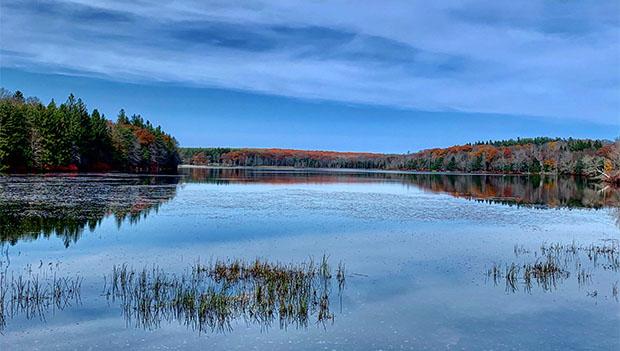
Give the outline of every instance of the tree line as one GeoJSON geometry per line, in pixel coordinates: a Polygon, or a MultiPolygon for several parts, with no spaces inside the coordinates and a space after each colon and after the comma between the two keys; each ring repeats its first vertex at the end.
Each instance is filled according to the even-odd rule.
{"type": "Polygon", "coordinates": [[[110,121],[96,109],[90,112],[83,101],[71,94],[64,103],[58,104],[53,100],[45,106],[39,99],[31,97],[27,98],[19,91],[12,93],[2,88],[0,92],[0,172],[52,171],[117,171],[140,172],[175,172],[180,159],[177,141],[171,136],[138,115],[127,116],[124,110],[119,111],[116,122],[110,121]]]}
{"type": "Polygon", "coordinates": [[[476,173],[537,174],[567,174],[593,177],[603,172],[610,173],[617,172],[620,168],[620,141],[612,142],[603,140],[546,138],[542,137],[481,142],[450,147],[429,149],[410,154],[385,154],[312,151],[280,149],[190,148],[181,149],[183,163],[197,165],[244,166],[282,166],[306,168],[353,168],[476,173]]]}
{"type": "Polygon", "coordinates": [[[390,168],[392,163],[400,157],[399,155],[390,155],[375,153],[320,151],[297,150],[287,149],[265,149],[255,148],[251,149],[219,148],[181,148],[180,153],[185,164],[198,165],[215,165],[239,167],[248,166],[264,166],[310,168],[341,168],[386,169],[390,168]]]}
{"type": "Polygon", "coordinates": [[[568,174],[594,177],[603,172],[611,173],[620,169],[620,142],[584,139],[559,139],[538,138],[534,139],[510,140],[496,142],[478,143],[471,145],[465,145],[425,150],[405,157],[404,169],[431,171],[446,171],[476,173],[503,173],[514,174],[523,173],[540,174],[568,174]]]}
{"type": "Polygon", "coordinates": [[[138,115],[127,116],[124,110],[120,111],[115,122],[110,121],[96,109],[90,113],[82,100],[71,95],[60,106],[53,100],[46,106],[36,98],[25,98],[21,92],[11,93],[3,88],[0,92],[0,172],[53,171],[98,171],[161,172],[174,171],[181,160],[186,164],[230,166],[277,166],[307,168],[347,168],[482,173],[497,173],[516,174],[523,173],[566,174],[596,176],[603,172],[608,175],[618,175],[620,168],[620,141],[613,142],[601,140],[539,137],[479,142],[445,148],[430,149],[410,154],[391,154],[246,148],[179,148],[174,138],[138,115]]]}

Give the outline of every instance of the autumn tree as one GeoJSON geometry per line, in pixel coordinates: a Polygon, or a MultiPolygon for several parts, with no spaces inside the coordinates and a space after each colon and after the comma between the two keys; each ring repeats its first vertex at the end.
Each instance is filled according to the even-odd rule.
{"type": "Polygon", "coordinates": [[[144,172],[149,171],[156,172],[164,170],[175,171],[180,159],[176,140],[138,115],[134,115],[130,120],[122,109],[115,123],[109,121],[95,109],[91,114],[83,101],[72,94],[58,107],[53,99],[46,107],[36,98],[25,99],[21,91],[11,95],[4,89],[0,93],[0,170],[6,171],[23,170],[43,171],[88,170],[99,169],[144,172]]]}

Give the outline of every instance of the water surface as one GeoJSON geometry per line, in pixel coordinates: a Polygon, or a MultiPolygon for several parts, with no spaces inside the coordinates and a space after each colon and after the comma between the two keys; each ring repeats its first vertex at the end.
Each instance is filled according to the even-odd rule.
{"type": "Polygon", "coordinates": [[[572,178],[414,174],[351,171],[242,169],[195,169],[182,169],[180,176],[142,176],[115,174],[10,176],[0,178],[0,239],[2,243],[2,269],[6,276],[35,275],[46,279],[54,274],[82,279],[80,298],[33,315],[18,313],[7,317],[0,339],[0,349],[203,349],[351,349],[497,349],[617,349],[620,345],[620,305],[612,289],[620,278],[614,257],[600,256],[595,263],[584,248],[594,246],[612,247],[620,237],[617,191],[600,191],[596,184],[572,178]],[[226,329],[199,330],[173,316],[149,326],[132,323],[122,305],[105,294],[113,267],[124,264],[136,270],[156,268],[180,278],[197,262],[253,260],[296,265],[319,259],[327,255],[333,270],[341,262],[346,268],[346,283],[342,291],[329,287],[332,319],[319,321],[315,312],[306,324],[258,321],[238,313],[226,329]],[[542,258],[541,246],[583,247],[576,255],[560,257],[568,273],[547,285],[535,281],[528,287],[520,281],[513,287],[486,274],[491,267],[532,263],[542,258]],[[585,282],[577,278],[581,270],[589,275],[585,282]]]}

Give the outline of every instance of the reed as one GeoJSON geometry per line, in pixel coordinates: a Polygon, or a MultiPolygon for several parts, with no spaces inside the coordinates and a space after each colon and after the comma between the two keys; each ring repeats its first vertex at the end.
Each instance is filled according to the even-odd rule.
{"type": "MultiPolygon", "coordinates": [[[[558,285],[567,279],[572,275],[576,277],[577,282],[580,287],[592,284],[593,270],[599,269],[610,270],[616,272],[620,269],[620,259],[618,254],[619,246],[617,240],[609,240],[601,244],[579,245],[574,242],[567,244],[553,243],[549,244],[543,243],[538,251],[534,251],[534,262],[508,263],[494,263],[486,271],[486,276],[497,285],[500,281],[505,281],[506,291],[513,292],[518,291],[522,286],[524,291],[530,292],[534,284],[545,291],[556,290],[558,285]],[[591,267],[585,267],[584,262],[589,263],[591,267]],[[570,272],[574,269],[574,273],[570,272]]],[[[526,258],[530,251],[521,245],[515,245],[513,251],[516,258],[526,258]]],[[[617,282],[611,290],[617,295],[617,282]]]]}
{"type": "MultiPolygon", "coordinates": [[[[322,325],[335,318],[330,309],[330,295],[332,288],[332,273],[325,255],[317,266],[313,260],[298,265],[265,262],[258,259],[248,262],[240,260],[226,261],[219,260],[209,264],[196,263],[180,275],[168,273],[158,267],[135,270],[126,265],[114,266],[109,278],[110,286],[104,294],[113,301],[119,301],[127,323],[141,328],[152,329],[159,327],[162,321],[176,321],[196,331],[226,332],[231,330],[236,319],[269,328],[276,320],[281,328],[296,327],[307,327],[311,319],[322,325]]],[[[345,279],[344,265],[340,264],[336,273],[337,286],[340,293],[344,287],[345,279]]]]}
{"type": "Polygon", "coordinates": [[[37,318],[44,320],[49,310],[62,310],[74,304],[78,305],[82,302],[80,295],[83,278],[79,276],[72,277],[58,276],[52,269],[49,273],[45,270],[34,273],[30,267],[25,273],[16,275],[13,271],[9,274],[6,270],[0,272],[0,331],[4,330],[8,319],[24,314],[27,319],[37,318]]]}

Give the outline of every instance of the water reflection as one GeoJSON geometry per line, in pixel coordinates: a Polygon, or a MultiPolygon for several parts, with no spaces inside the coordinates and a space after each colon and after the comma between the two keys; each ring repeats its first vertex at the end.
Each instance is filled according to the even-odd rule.
{"type": "Polygon", "coordinates": [[[510,205],[532,205],[541,207],[598,208],[620,205],[620,192],[613,189],[603,190],[597,183],[582,178],[532,175],[528,176],[476,175],[382,172],[369,172],[350,170],[285,170],[241,168],[182,168],[182,173],[186,176],[184,181],[191,182],[222,184],[255,183],[278,184],[316,184],[394,182],[416,187],[430,192],[447,194],[457,197],[510,205]]]}
{"type": "Polygon", "coordinates": [[[44,267],[42,263],[36,270],[29,266],[24,273],[16,272],[9,272],[4,262],[0,262],[0,308],[0,334],[7,325],[7,320],[23,315],[27,319],[38,319],[45,322],[47,315],[51,312],[61,311],[71,306],[79,306],[81,302],[81,288],[83,279],[79,276],[66,276],[58,275],[56,271],[58,267],[51,265],[44,267]]]}
{"type": "Polygon", "coordinates": [[[440,193],[445,193],[457,197],[479,200],[508,205],[522,205],[555,208],[559,207],[576,208],[600,208],[619,205],[620,201],[620,193],[611,189],[607,191],[602,191],[597,184],[582,178],[569,177],[521,176],[470,175],[412,175],[408,178],[421,188],[440,193]]]}
{"type": "MultiPolygon", "coordinates": [[[[546,182],[520,185],[516,179],[465,178],[425,175],[247,170],[200,171],[212,178],[189,175],[175,180],[133,179],[88,175],[89,180],[54,177],[16,178],[16,183],[42,183],[14,185],[3,183],[1,199],[6,204],[20,201],[27,204],[45,193],[47,203],[62,218],[67,207],[87,218],[89,206],[119,209],[128,218],[150,216],[133,228],[125,223],[118,234],[114,227],[114,212],[94,211],[108,217],[94,235],[87,234],[88,222],[79,243],[64,251],[58,238],[18,243],[16,247],[3,247],[12,254],[10,269],[22,273],[27,265],[61,261],[65,276],[83,275],[81,301],[51,316],[57,303],[53,300],[44,324],[21,313],[13,319],[7,314],[7,325],[0,337],[0,349],[45,347],[63,349],[175,348],[183,341],[186,349],[202,349],[207,341],[214,349],[249,348],[269,349],[306,348],[445,349],[447,339],[451,348],[474,349],[510,348],[535,349],[546,344],[555,349],[578,348],[614,349],[616,345],[618,274],[602,254],[597,258],[598,266],[593,268],[585,250],[580,251],[582,269],[575,269],[575,261],[565,268],[561,257],[556,267],[538,250],[544,241],[566,244],[574,240],[585,247],[619,236],[607,210],[539,210],[540,203],[519,209],[452,198],[504,198],[508,203],[547,202],[566,188],[576,198],[596,188],[592,185],[564,184],[559,179],[549,197],[541,196],[546,182]],[[271,262],[305,262],[308,256],[320,257],[326,255],[347,262],[347,289],[342,298],[344,311],[338,311],[338,279],[332,278],[326,300],[319,280],[299,295],[289,288],[259,287],[261,278],[236,279],[245,268],[235,268],[235,257],[251,264],[256,256],[271,262]],[[495,261],[504,273],[506,264],[527,265],[517,276],[515,293],[505,292],[505,278],[484,285],[485,272],[495,261]],[[210,257],[223,258],[226,269],[211,269],[222,265],[201,264],[195,270],[191,264],[210,257]],[[522,201],[505,197],[500,189],[508,186],[525,194],[522,201]],[[81,207],[63,198],[68,192],[100,200],[82,199],[81,207]],[[513,256],[513,243],[523,244],[518,256],[513,256]],[[162,203],[174,197],[156,216],[153,212],[162,203]],[[218,274],[231,282],[227,290],[218,274]],[[196,270],[204,276],[195,280],[196,270]],[[206,181],[210,184],[183,184],[206,181]],[[328,185],[335,182],[352,184],[328,185]]],[[[33,217],[27,206],[23,214],[14,208],[13,217],[33,217]]],[[[45,219],[55,212],[33,211],[45,219]]]]}
{"type": "Polygon", "coordinates": [[[100,224],[103,218],[113,215],[119,227],[126,220],[133,224],[152,212],[156,212],[161,204],[173,198],[176,194],[178,178],[161,176],[147,177],[117,174],[119,175],[88,175],[20,176],[0,177],[0,242],[14,244],[21,240],[35,240],[41,237],[47,238],[54,235],[62,239],[66,247],[80,238],[85,228],[93,230],[100,224]]]}
{"type": "MultiPolygon", "coordinates": [[[[208,183],[221,185],[245,183],[271,184],[394,183],[415,187],[430,192],[447,194],[456,197],[508,205],[554,208],[558,207],[577,208],[598,208],[618,206],[620,202],[620,193],[616,190],[601,191],[596,184],[579,178],[563,177],[471,175],[419,174],[388,172],[343,171],[333,170],[304,170],[181,168],[181,176],[143,176],[115,174],[5,176],[0,178],[0,243],[14,244],[21,240],[33,240],[54,235],[61,238],[66,247],[79,239],[86,228],[94,230],[106,216],[114,216],[119,227],[123,222],[135,223],[153,212],[157,212],[160,206],[176,196],[178,185],[184,183],[208,183]]],[[[611,209],[620,227],[620,210],[611,209]]]]}

